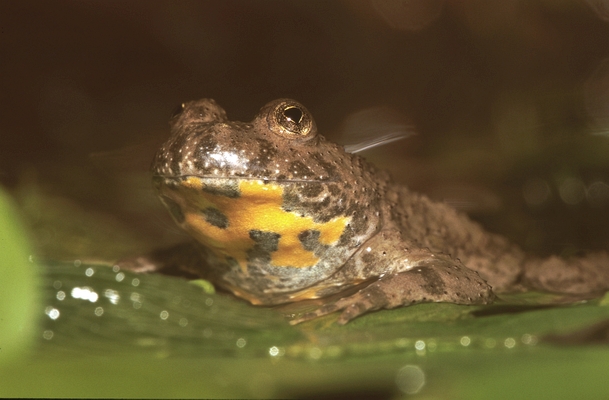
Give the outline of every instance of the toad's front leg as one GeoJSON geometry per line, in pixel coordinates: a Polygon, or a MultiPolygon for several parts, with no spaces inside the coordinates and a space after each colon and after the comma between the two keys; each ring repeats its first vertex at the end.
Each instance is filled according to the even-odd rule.
{"type": "Polygon", "coordinates": [[[490,286],[474,271],[467,268],[458,260],[454,260],[445,255],[431,255],[426,259],[417,261],[416,266],[404,271],[391,274],[386,274],[351,296],[342,298],[331,304],[326,305],[291,322],[295,324],[337,311],[343,310],[337,322],[342,325],[366,312],[384,308],[389,309],[426,302],[445,302],[470,305],[489,304],[494,300],[495,296],[490,286]]]}

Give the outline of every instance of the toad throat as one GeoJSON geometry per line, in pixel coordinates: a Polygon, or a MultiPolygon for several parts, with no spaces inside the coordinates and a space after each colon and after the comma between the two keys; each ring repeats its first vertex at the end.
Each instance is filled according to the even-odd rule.
{"type": "Polygon", "coordinates": [[[219,258],[226,261],[230,258],[236,260],[243,271],[247,271],[248,256],[255,247],[264,249],[270,257],[270,266],[277,267],[306,268],[315,266],[320,259],[311,248],[307,249],[300,240],[301,235],[310,232],[318,232],[318,243],[323,246],[330,246],[336,244],[350,222],[350,217],[338,216],[326,222],[318,223],[312,217],[284,210],[282,206],[284,189],[280,184],[258,180],[239,180],[238,193],[231,195],[213,190],[206,190],[205,180],[191,176],[180,182],[172,197],[181,207],[185,219],[180,225],[219,258]]]}

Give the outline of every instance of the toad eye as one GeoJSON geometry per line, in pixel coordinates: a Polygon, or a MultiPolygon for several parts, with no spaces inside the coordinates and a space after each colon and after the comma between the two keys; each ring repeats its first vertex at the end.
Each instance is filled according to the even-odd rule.
{"type": "Polygon", "coordinates": [[[282,112],[278,116],[278,122],[285,128],[291,131],[296,132],[300,132],[303,128],[307,127],[303,127],[302,123],[304,115],[301,109],[297,107],[293,106],[285,107],[282,112]]]}
{"type": "Polygon", "coordinates": [[[270,104],[268,119],[269,128],[278,135],[291,139],[307,140],[315,136],[317,132],[313,118],[307,109],[296,101],[283,99],[270,104]]]}

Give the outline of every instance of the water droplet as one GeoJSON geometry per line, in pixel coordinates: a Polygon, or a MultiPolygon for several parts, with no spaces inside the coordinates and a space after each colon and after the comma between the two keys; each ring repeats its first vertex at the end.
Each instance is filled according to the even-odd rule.
{"type": "Polygon", "coordinates": [[[120,299],[120,295],[118,291],[111,289],[106,289],[104,292],[104,297],[106,297],[111,303],[117,305],[120,299]]]}
{"type": "Polygon", "coordinates": [[[601,207],[605,206],[609,204],[609,185],[604,182],[599,181],[591,183],[586,192],[587,199],[589,203],[593,206],[597,207],[601,207]]]}
{"type": "Polygon", "coordinates": [[[313,347],[309,349],[308,354],[311,359],[317,360],[321,358],[322,354],[323,353],[321,349],[317,347],[313,347]]]}
{"type": "Polygon", "coordinates": [[[97,301],[99,297],[99,296],[92,288],[88,287],[76,287],[72,289],[71,293],[70,293],[73,298],[78,299],[87,300],[93,303],[97,301]]]}
{"type": "Polygon", "coordinates": [[[59,318],[60,314],[59,310],[51,306],[48,306],[45,310],[45,314],[49,316],[52,320],[57,320],[55,319],[59,318]]]}
{"type": "Polygon", "coordinates": [[[529,345],[536,345],[538,341],[538,340],[537,336],[529,334],[523,334],[521,338],[521,342],[524,344],[529,345]]]}
{"type": "Polygon", "coordinates": [[[420,367],[416,365],[406,365],[397,372],[395,381],[397,386],[403,393],[410,394],[416,394],[422,389],[425,384],[426,379],[424,371],[420,367]]]}

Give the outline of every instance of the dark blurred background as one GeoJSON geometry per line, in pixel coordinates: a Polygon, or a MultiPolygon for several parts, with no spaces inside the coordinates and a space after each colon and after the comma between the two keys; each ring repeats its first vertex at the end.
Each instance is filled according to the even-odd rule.
{"type": "Polygon", "coordinates": [[[263,104],[278,97],[293,97],[306,105],[315,117],[322,135],[347,143],[351,133],[342,131],[343,121],[353,113],[371,107],[390,107],[415,124],[418,135],[362,154],[390,171],[397,180],[470,213],[492,230],[504,233],[531,251],[566,254],[582,250],[609,247],[609,2],[605,0],[467,1],[420,0],[296,1],[153,1],[0,1],[0,183],[13,193],[32,228],[40,252],[51,257],[124,254],[175,240],[178,235],[149,190],[147,169],[156,147],[168,135],[167,121],[173,109],[182,102],[203,97],[215,98],[232,119],[249,121],[263,104]],[[108,252],[90,250],[101,242],[121,245],[108,252]],[[56,250],[61,243],[69,249],[56,250]]]}

